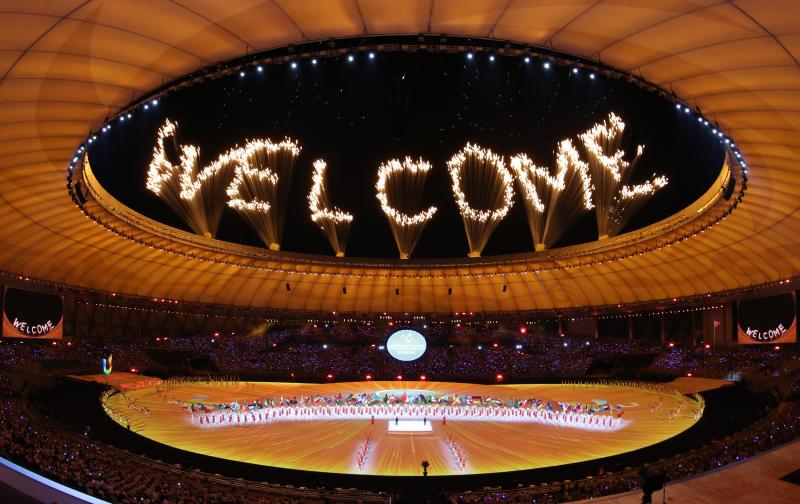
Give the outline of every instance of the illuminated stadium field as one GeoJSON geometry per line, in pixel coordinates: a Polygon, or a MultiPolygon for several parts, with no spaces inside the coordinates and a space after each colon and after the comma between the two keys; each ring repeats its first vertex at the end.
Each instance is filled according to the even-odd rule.
{"type": "Polygon", "coordinates": [[[703,403],[669,389],[603,385],[485,385],[432,382],[369,382],[318,384],[274,383],[205,384],[189,383],[161,386],[112,395],[106,399],[107,410],[116,421],[153,440],[186,451],[243,462],[282,468],[336,473],[393,476],[421,475],[421,461],[428,460],[430,475],[480,474],[541,468],[585,461],[633,451],[668,439],[690,428],[702,415],[703,403]],[[591,414],[561,414],[559,403],[578,403],[601,410],[591,414]],[[390,396],[403,397],[407,402],[422,394],[429,399],[423,406],[397,405],[385,402],[390,396]],[[276,404],[242,414],[244,402],[274,400],[276,404]],[[216,405],[237,401],[241,413],[209,411],[216,405]],[[280,407],[281,401],[305,397],[305,404],[280,407]],[[339,393],[345,403],[351,393],[350,406],[335,403],[339,393]],[[323,404],[323,397],[333,398],[333,404],[323,404]],[[541,407],[532,404],[534,398],[540,401],[541,407]]]}

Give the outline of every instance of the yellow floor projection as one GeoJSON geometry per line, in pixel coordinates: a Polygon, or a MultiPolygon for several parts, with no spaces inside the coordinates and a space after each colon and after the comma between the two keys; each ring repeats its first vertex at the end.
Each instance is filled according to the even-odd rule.
{"type": "Polygon", "coordinates": [[[132,430],[157,442],[197,453],[249,463],[286,468],[339,473],[390,475],[420,475],[420,461],[428,459],[430,475],[455,475],[532,469],[584,461],[623,453],[651,445],[672,437],[687,429],[696,422],[701,406],[692,398],[641,387],[606,385],[580,386],[552,384],[518,385],[482,385],[454,383],[397,381],[315,384],[242,382],[225,384],[181,384],[161,391],[151,388],[113,395],[106,403],[118,421],[130,422],[132,430]],[[319,394],[329,395],[404,389],[506,398],[541,398],[550,400],[587,403],[599,399],[624,406],[625,428],[615,431],[591,431],[543,424],[448,420],[444,425],[440,418],[431,419],[433,430],[427,433],[388,433],[387,420],[351,419],[294,421],[204,429],[191,423],[191,416],[178,403],[201,399],[205,404],[319,394]],[[460,447],[465,463],[463,471],[446,443],[450,435],[460,447]],[[368,436],[372,445],[361,469],[356,462],[359,449],[368,436]]]}

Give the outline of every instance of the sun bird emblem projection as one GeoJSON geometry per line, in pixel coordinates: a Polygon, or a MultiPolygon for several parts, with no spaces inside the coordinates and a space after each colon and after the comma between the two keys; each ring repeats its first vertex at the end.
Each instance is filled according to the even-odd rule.
{"type": "Polygon", "coordinates": [[[425,226],[433,217],[437,211],[437,207],[431,206],[426,209],[419,211],[426,178],[431,169],[431,164],[421,158],[417,161],[413,161],[409,156],[402,163],[396,159],[392,159],[381,165],[378,170],[378,180],[376,184],[377,197],[390,225],[401,259],[409,258],[425,226]],[[418,212],[412,214],[404,212],[418,212]]]}
{"type": "Polygon", "coordinates": [[[350,226],[353,220],[353,215],[330,205],[324,183],[324,177],[327,166],[325,160],[319,159],[313,163],[314,171],[312,177],[312,186],[308,196],[309,209],[311,213],[311,220],[318,225],[326,236],[337,257],[344,257],[350,226]]]}

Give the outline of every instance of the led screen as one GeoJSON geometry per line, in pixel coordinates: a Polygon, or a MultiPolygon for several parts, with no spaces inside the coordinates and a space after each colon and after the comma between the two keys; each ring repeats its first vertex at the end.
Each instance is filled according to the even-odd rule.
{"type": "Polygon", "coordinates": [[[386,347],[390,355],[396,359],[402,361],[413,361],[419,358],[425,353],[427,346],[426,341],[422,334],[416,331],[407,329],[403,329],[392,334],[387,341],[386,347]]]}
{"type": "Polygon", "coordinates": [[[62,338],[63,300],[61,296],[41,293],[8,287],[5,291],[3,310],[3,336],[18,338],[58,339],[62,338]]]}
{"type": "Polygon", "coordinates": [[[778,295],[740,301],[738,305],[738,340],[740,344],[765,344],[796,342],[795,301],[792,293],[778,295]]]}

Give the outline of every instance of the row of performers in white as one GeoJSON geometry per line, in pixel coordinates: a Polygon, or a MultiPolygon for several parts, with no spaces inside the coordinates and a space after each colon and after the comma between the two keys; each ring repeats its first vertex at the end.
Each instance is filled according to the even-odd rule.
{"type": "Polygon", "coordinates": [[[349,419],[358,420],[385,420],[412,419],[439,420],[443,423],[450,421],[482,421],[528,423],[534,423],[590,430],[618,430],[624,427],[629,421],[609,414],[595,414],[571,413],[517,408],[458,406],[440,406],[436,405],[416,406],[401,405],[391,406],[359,406],[338,405],[334,406],[312,406],[280,407],[258,410],[237,412],[228,410],[191,413],[190,423],[203,428],[211,428],[261,424],[285,421],[304,421],[349,419]]]}

